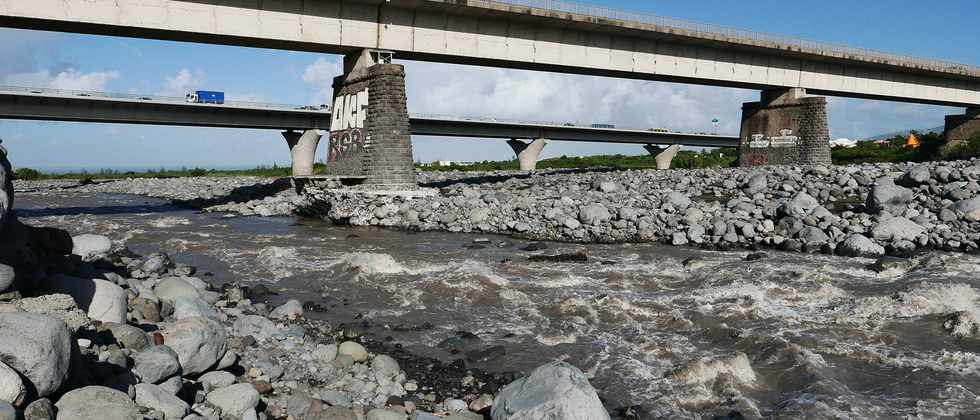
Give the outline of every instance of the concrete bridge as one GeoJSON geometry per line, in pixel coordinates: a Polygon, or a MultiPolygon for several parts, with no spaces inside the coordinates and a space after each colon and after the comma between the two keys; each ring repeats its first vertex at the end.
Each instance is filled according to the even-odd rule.
{"type": "MultiPolygon", "coordinates": [[[[304,134],[311,141],[318,140],[331,127],[332,117],[329,106],[306,106],[233,101],[217,104],[190,103],[181,97],[21,87],[0,86],[0,119],[38,120],[161,125],[285,130],[283,134],[289,142],[299,142],[304,134]]],[[[518,156],[525,155],[526,169],[534,169],[540,150],[530,156],[520,139],[642,144],[652,153],[661,153],[654,145],[681,145],[707,147],[738,147],[739,136],[686,133],[657,130],[602,128],[565,123],[502,120],[493,118],[482,118],[409,114],[411,134],[444,137],[486,138],[509,139],[518,156]]],[[[308,145],[304,148],[303,153],[315,153],[315,145],[308,145]]],[[[302,163],[297,175],[304,175],[306,165],[302,163]]],[[[295,153],[301,151],[291,145],[295,153]]],[[[297,156],[297,163],[305,160],[297,156]]]]}
{"type": "Polygon", "coordinates": [[[756,89],[762,90],[761,101],[743,105],[741,164],[830,163],[825,99],[810,94],[833,95],[965,107],[966,114],[947,118],[947,140],[954,143],[980,128],[980,71],[978,67],[828,45],[653,16],[549,0],[325,0],[321,1],[123,0],[0,0],[0,25],[25,28],[345,54],[345,73],[335,81],[335,107],[348,112],[331,122],[331,172],[367,177],[369,183],[412,184],[408,115],[404,103],[404,72],[390,61],[390,51],[399,58],[756,89]]]}

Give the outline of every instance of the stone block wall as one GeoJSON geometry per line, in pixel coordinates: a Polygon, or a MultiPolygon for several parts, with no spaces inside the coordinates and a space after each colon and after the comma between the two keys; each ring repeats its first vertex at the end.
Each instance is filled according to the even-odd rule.
{"type": "Polygon", "coordinates": [[[806,96],[804,92],[796,90],[783,90],[763,93],[763,101],[743,104],[743,108],[740,141],[740,166],[749,166],[795,164],[808,165],[831,165],[829,129],[827,123],[826,98],[806,96]]]}
{"type": "Polygon", "coordinates": [[[944,150],[948,150],[951,148],[963,143],[975,134],[980,133],[980,108],[972,108],[962,115],[948,115],[945,119],[944,150]]]}
{"type": "Polygon", "coordinates": [[[398,188],[416,185],[403,66],[392,64],[375,64],[368,67],[355,69],[345,76],[336,78],[334,82],[335,97],[334,118],[341,118],[340,126],[332,126],[326,168],[326,174],[344,177],[364,177],[363,184],[398,188]],[[356,115],[351,121],[360,119],[361,123],[344,123],[344,114],[356,115]],[[351,95],[355,98],[356,110],[349,109],[351,95]],[[356,102],[366,99],[367,104],[356,102]]]}

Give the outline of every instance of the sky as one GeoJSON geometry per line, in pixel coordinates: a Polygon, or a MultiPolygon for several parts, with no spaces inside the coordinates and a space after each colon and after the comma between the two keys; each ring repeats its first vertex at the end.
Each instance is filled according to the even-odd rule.
{"type": "MultiPolygon", "coordinates": [[[[341,73],[340,57],[324,54],[0,28],[0,85],[181,96],[196,89],[223,90],[231,100],[296,104],[330,103],[332,78],[341,73]]],[[[757,100],[759,92],[749,90],[421,62],[398,61],[406,66],[409,111],[413,112],[541,121],[608,123],[634,128],[660,127],[684,131],[714,131],[710,120],[719,119],[718,133],[738,134],[741,103],[757,100]]],[[[818,3],[777,0],[666,0],[594,1],[590,4],[825,42],[969,64],[980,64],[980,29],[974,18],[980,15],[980,2],[973,0],[945,0],[939,8],[934,2],[899,0],[883,1],[824,0],[818,3]]],[[[234,129],[0,120],[0,135],[15,167],[30,167],[46,171],[198,167],[215,168],[244,168],[259,165],[289,165],[289,152],[279,131],[234,129]]],[[[910,128],[930,128],[943,125],[944,115],[962,112],[956,108],[829,97],[831,137],[861,138],[910,128]]],[[[414,137],[413,144],[416,161],[451,160],[461,161],[513,159],[513,153],[503,140],[414,137]]],[[[641,146],[592,143],[551,142],[542,153],[543,157],[620,153],[632,155],[646,153],[641,146]]],[[[325,157],[325,138],[318,151],[318,159],[325,157]]]]}

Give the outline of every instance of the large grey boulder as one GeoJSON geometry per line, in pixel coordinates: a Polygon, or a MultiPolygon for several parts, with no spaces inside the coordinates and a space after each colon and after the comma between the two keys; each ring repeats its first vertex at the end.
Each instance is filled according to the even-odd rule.
{"type": "Polygon", "coordinates": [[[584,224],[597,226],[601,224],[602,222],[607,221],[611,218],[611,214],[605,206],[597,203],[592,203],[581,208],[579,214],[579,220],[584,224]]]}
{"type": "Polygon", "coordinates": [[[746,183],[744,187],[745,192],[750,195],[766,191],[768,188],[767,176],[763,173],[759,173],[751,176],[746,183]]]}
{"type": "Polygon", "coordinates": [[[15,408],[8,402],[0,400],[0,420],[17,420],[17,414],[15,408]]]}
{"type": "Polygon", "coordinates": [[[150,384],[135,384],[135,402],[140,406],[152,409],[158,410],[164,414],[163,420],[181,420],[189,411],[189,405],[167,390],[159,386],[150,384]]]}
{"type": "Polygon", "coordinates": [[[46,315],[20,312],[0,313],[0,360],[27,378],[30,383],[25,385],[33,388],[38,396],[46,396],[52,394],[61,386],[68,374],[71,350],[71,334],[66,324],[62,321],[46,315]]]}
{"type": "Polygon", "coordinates": [[[779,211],[782,215],[801,219],[806,217],[815,209],[820,206],[819,200],[804,192],[798,192],[792,196],[789,200],[779,207],[779,211]]]}
{"type": "Polygon", "coordinates": [[[885,211],[895,215],[903,214],[909,203],[913,197],[913,191],[909,189],[895,184],[893,178],[883,178],[878,180],[877,184],[872,188],[867,197],[866,202],[866,208],[871,212],[876,214],[885,211]]]}
{"type": "Polygon", "coordinates": [[[495,398],[491,412],[493,420],[529,420],[552,419],[577,420],[596,420],[609,419],[609,416],[588,380],[580,370],[564,362],[557,361],[538,367],[526,377],[519,379],[504,387],[495,398]]]}
{"type": "Polygon", "coordinates": [[[181,367],[178,354],[166,344],[149,348],[133,355],[134,364],[133,371],[143,383],[157,384],[179,373],[181,367]]]}
{"type": "Polygon", "coordinates": [[[137,405],[132,401],[126,393],[102,386],[90,386],[70,391],[61,397],[55,405],[58,409],[57,420],[90,420],[94,419],[105,420],[130,420],[141,419],[137,405]]]}
{"type": "Polygon", "coordinates": [[[108,253],[111,249],[112,245],[110,240],[104,236],[92,234],[83,234],[72,238],[73,245],[72,254],[79,256],[86,260],[102,257],[108,253]]]}
{"type": "Polygon", "coordinates": [[[931,177],[931,174],[928,166],[923,164],[915,165],[906,170],[897,182],[898,184],[910,187],[914,187],[928,183],[931,177]]]}
{"type": "Polygon", "coordinates": [[[89,318],[105,322],[125,323],[128,307],[128,298],[124,289],[109,281],[101,279],[85,279],[59,274],[48,279],[48,290],[54,293],[63,293],[71,296],[79,307],[86,312],[89,318]]]}
{"type": "Polygon", "coordinates": [[[682,193],[675,191],[671,191],[666,197],[665,202],[674,208],[674,209],[681,210],[685,209],[691,205],[692,203],[691,199],[686,195],[682,193]]]}
{"type": "Polygon", "coordinates": [[[192,375],[203,373],[216,364],[224,355],[227,349],[227,335],[222,325],[216,321],[201,317],[193,317],[176,321],[175,323],[164,326],[162,332],[165,344],[176,352],[184,374],[192,375]]]}
{"type": "Polygon", "coordinates": [[[154,287],[153,293],[162,301],[172,304],[177,299],[182,297],[193,298],[201,298],[200,290],[190,282],[182,278],[176,277],[170,277],[159,281],[154,287]]]}
{"type": "Polygon", "coordinates": [[[5,401],[16,406],[20,406],[24,401],[27,391],[25,386],[18,373],[0,360],[0,401],[5,401]]]}
{"type": "Polygon", "coordinates": [[[841,256],[856,257],[877,258],[885,255],[885,248],[861,234],[850,234],[837,246],[836,253],[841,256]]]}
{"type": "Polygon", "coordinates": [[[971,222],[980,222],[980,196],[966,200],[962,200],[954,204],[953,207],[957,210],[963,213],[964,220],[971,222]]]}
{"type": "Polygon", "coordinates": [[[214,390],[207,394],[206,398],[207,402],[220,410],[223,417],[241,418],[247,412],[254,409],[257,405],[260,399],[259,394],[251,384],[245,383],[241,383],[214,390]]]}
{"type": "Polygon", "coordinates": [[[872,235],[874,239],[881,241],[899,241],[903,240],[910,241],[914,241],[918,236],[922,235],[926,232],[925,228],[906,218],[902,217],[894,217],[878,223],[872,230],[872,235]]]}

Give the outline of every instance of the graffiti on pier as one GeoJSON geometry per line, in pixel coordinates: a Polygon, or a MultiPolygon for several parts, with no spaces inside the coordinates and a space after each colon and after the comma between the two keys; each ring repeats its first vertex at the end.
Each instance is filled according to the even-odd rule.
{"type": "Polygon", "coordinates": [[[342,161],[356,156],[363,148],[366,138],[365,123],[367,116],[369,96],[367,87],[362,91],[336,97],[334,102],[331,125],[328,157],[327,162],[342,161]]]}
{"type": "Polygon", "coordinates": [[[768,136],[764,134],[753,134],[749,142],[749,147],[754,149],[773,148],[778,148],[793,147],[797,146],[799,138],[793,135],[793,131],[788,129],[782,129],[779,136],[768,136]]]}

